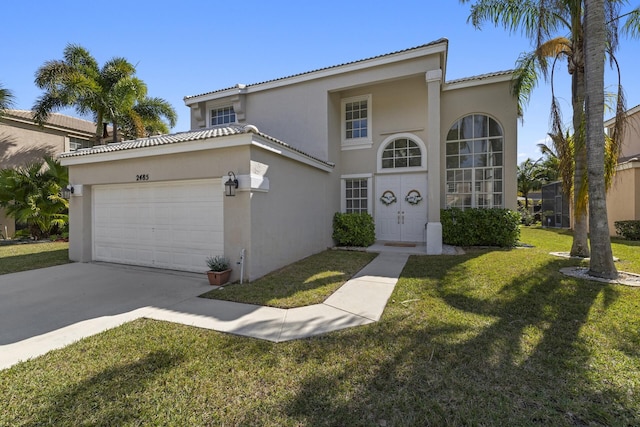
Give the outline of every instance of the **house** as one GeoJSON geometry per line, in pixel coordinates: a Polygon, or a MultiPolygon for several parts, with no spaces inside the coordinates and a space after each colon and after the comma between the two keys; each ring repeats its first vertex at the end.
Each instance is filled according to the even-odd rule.
{"type": "MultiPolygon", "coordinates": [[[[622,139],[619,159],[613,184],[607,195],[607,212],[610,235],[616,235],[614,222],[625,220],[640,220],[640,104],[626,112],[627,118],[627,127],[622,139]]],[[[615,123],[615,117],[604,123],[607,134],[611,134],[615,123]]]]}
{"type": "Polygon", "coordinates": [[[448,40],[442,39],[417,47],[259,83],[233,87],[185,97],[191,116],[191,130],[61,154],[61,164],[68,166],[74,192],[70,201],[70,259],[77,261],[96,260],[191,271],[204,271],[206,256],[223,254],[236,263],[244,252],[242,268],[234,268],[234,280],[242,271],[245,280],[252,280],[282,266],[332,246],[332,219],[335,212],[369,212],[375,219],[377,240],[421,244],[427,254],[442,254],[441,208],[500,207],[516,209],[517,103],[510,90],[511,72],[499,72],[446,81],[448,40]],[[227,197],[225,188],[236,195],[227,197]]]}
{"type": "MultiPolygon", "coordinates": [[[[92,145],[92,142],[96,127],[94,123],[84,120],[60,114],[51,114],[47,122],[43,126],[39,126],[34,123],[31,111],[19,110],[5,110],[0,120],[0,168],[13,168],[27,165],[36,161],[41,161],[44,156],[50,156],[54,157],[61,153],[92,145]]],[[[8,238],[15,234],[15,219],[6,216],[4,210],[0,207],[0,234],[8,238]]]]}
{"type": "MultiPolygon", "coordinates": [[[[621,149],[612,186],[607,193],[607,211],[609,234],[616,237],[615,222],[626,220],[640,220],[640,104],[626,112],[627,118],[627,127],[621,142],[621,149]]],[[[554,212],[547,217],[548,222],[542,225],[555,227],[573,227],[573,212],[570,206],[568,195],[563,193],[560,181],[543,186],[543,211],[554,212]]],[[[611,136],[615,123],[615,117],[604,122],[605,130],[611,136]]]]}

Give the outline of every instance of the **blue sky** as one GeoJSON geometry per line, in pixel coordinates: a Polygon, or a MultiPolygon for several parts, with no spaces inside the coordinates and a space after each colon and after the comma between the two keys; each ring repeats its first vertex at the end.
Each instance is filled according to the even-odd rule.
{"type": "MultiPolygon", "coordinates": [[[[36,7],[32,2],[12,1],[2,6],[3,24],[0,28],[0,83],[16,95],[16,108],[29,110],[40,93],[33,83],[34,72],[47,60],[60,59],[67,43],[80,44],[89,50],[101,64],[115,56],[122,56],[137,66],[137,75],[147,83],[150,96],[162,97],[172,103],[180,118],[173,131],[189,130],[189,110],[184,106],[183,97],[244,83],[255,83],[417,46],[445,37],[449,39],[447,80],[491,72],[512,69],[519,54],[531,50],[531,43],[524,38],[488,24],[480,31],[466,22],[470,7],[453,0],[394,1],[377,4],[368,0],[308,2],[278,0],[234,2],[176,1],[169,6],[160,2],[113,0],[99,5],[77,0],[59,0],[51,7],[36,7]]],[[[542,84],[536,90],[525,112],[524,121],[519,127],[518,160],[541,157],[536,145],[544,140],[548,131],[550,96],[550,85],[542,84]]],[[[636,73],[640,64],[639,41],[622,38],[618,55],[629,108],[640,104],[640,83],[636,73]]],[[[556,89],[566,122],[570,122],[569,80],[564,62],[557,70],[556,89]]],[[[614,85],[613,73],[607,72],[607,85],[614,85]]],[[[75,115],[72,109],[62,113],[75,115]]]]}

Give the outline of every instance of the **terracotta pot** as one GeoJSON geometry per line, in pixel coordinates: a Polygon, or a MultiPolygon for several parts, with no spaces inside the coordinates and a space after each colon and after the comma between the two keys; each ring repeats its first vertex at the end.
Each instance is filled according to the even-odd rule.
{"type": "Polygon", "coordinates": [[[207,271],[207,275],[209,280],[210,285],[217,286],[222,286],[227,283],[228,283],[229,279],[232,269],[221,271],[207,271]]]}

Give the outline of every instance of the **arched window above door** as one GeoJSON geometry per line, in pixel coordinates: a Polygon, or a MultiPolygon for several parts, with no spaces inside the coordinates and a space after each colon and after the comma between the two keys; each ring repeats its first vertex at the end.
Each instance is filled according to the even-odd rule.
{"type": "Polygon", "coordinates": [[[426,170],[426,147],[424,143],[414,135],[410,134],[397,134],[389,137],[383,141],[378,151],[378,172],[390,172],[402,170],[426,170]]]}

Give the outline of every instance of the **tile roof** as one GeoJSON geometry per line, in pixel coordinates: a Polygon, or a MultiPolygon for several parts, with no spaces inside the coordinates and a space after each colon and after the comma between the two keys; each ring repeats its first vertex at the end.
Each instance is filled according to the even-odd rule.
{"type": "MultiPolygon", "coordinates": [[[[96,128],[96,124],[90,121],[57,113],[51,113],[47,121],[49,125],[91,134],[95,134],[96,128]]],[[[3,118],[12,119],[10,118],[25,120],[33,122],[33,112],[29,110],[5,110],[3,118]]]]}
{"type": "Polygon", "coordinates": [[[505,70],[501,71],[483,74],[447,81],[446,84],[453,84],[471,81],[481,80],[493,77],[505,76],[508,75],[513,74],[514,70],[505,70]]]}
{"type": "Polygon", "coordinates": [[[252,133],[311,159],[332,167],[333,163],[314,157],[279,140],[261,132],[254,125],[229,124],[231,125],[222,125],[200,130],[182,132],[155,136],[105,145],[98,145],[93,147],[70,152],[63,153],[58,157],[66,158],[113,152],[150,147],[194,141],[235,135],[252,133]]]}
{"type": "Polygon", "coordinates": [[[335,65],[304,72],[283,77],[246,85],[239,84],[235,86],[226,88],[184,97],[184,100],[197,97],[226,91],[237,88],[242,88],[256,86],[264,84],[288,79],[321,71],[342,67],[348,65],[364,62],[376,59],[394,55],[444,43],[448,43],[448,39],[444,38],[440,38],[440,39],[418,46],[375,56],[367,58],[335,65]]]}

